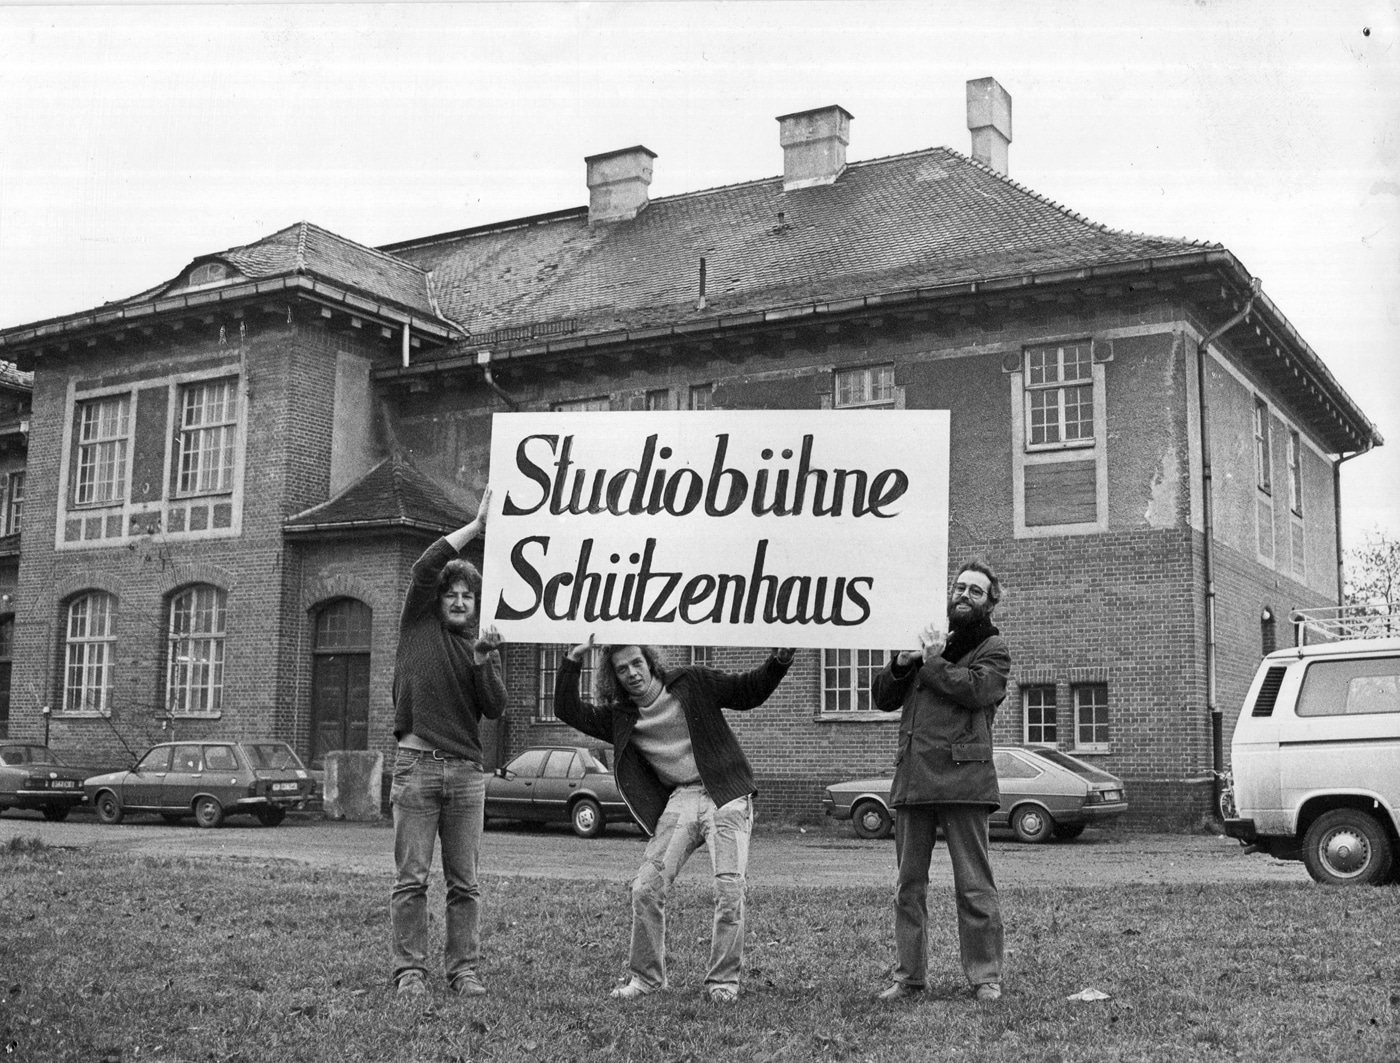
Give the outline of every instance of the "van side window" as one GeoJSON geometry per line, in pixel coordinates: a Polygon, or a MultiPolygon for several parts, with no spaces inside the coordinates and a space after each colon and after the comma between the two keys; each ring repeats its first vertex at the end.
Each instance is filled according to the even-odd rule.
{"type": "Polygon", "coordinates": [[[1400,657],[1351,660],[1319,661],[1310,665],[1304,678],[1296,713],[1302,717],[1400,713],[1400,657]]]}

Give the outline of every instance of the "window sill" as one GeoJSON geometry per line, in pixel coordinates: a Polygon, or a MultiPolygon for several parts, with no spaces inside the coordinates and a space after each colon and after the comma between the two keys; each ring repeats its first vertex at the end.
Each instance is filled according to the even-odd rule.
{"type": "Polygon", "coordinates": [[[218,720],[222,718],[222,710],[211,713],[173,713],[161,718],[179,721],[218,720]]]}
{"type": "Polygon", "coordinates": [[[63,712],[54,712],[50,718],[54,720],[85,720],[108,719],[112,718],[110,712],[85,711],[65,711],[63,712]]]}
{"type": "Polygon", "coordinates": [[[1094,448],[1096,444],[1095,438],[1085,440],[1078,440],[1039,444],[1027,443],[1026,448],[1027,453],[1053,453],[1068,450],[1085,450],[1094,448]]]}
{"type": "Polygon", "coordinates": [[[556,718],[546,718],[535,716],[530,719],[531,726],[550,726],[567,727],[570,726],[563,721],[556,718]]]}
{"type": "Polygon", "coordinates": [[[821,712],[814,714],[813,721],[820,723],[861,724],[896,723],[901,719],[901,714],[897,712],[888,713],[877,710],[854,710],[841,712],[821,712]]]}

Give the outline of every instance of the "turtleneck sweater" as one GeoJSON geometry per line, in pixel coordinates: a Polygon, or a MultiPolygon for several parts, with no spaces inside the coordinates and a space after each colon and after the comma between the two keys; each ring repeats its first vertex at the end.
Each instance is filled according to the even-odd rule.
{"type": "Polygon", "coordinates": [[[632,741],[662,781],[669,786],[689,785],[701,781],[683,708],[679,700],[654,677],[652,686],[636,702],[641,713],[633,730],[632,741]]]}

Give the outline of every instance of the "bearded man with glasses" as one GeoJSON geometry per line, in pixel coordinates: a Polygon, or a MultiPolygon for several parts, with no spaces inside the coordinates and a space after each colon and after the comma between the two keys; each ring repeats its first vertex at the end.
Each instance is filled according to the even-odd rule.
{"type": "Polygon", "coordinates": [[[919,633],[920,649],[898,651],[872,683],[872,702],[880,711],[902,710],[895,775],[889,796],[896,811],[895,835],[898,872],[895,906],[896,962],[892,985],[877,995],[881,1001],[893,1002],[921,997],[927,984],[927,895],[929,868],[939,826],[943,830],[952,865],[957,903],[961,964],[979,1002],[1000,1000],[1005,934],[988,853],[988,815],[1000,805],[992,746],[992,720],[1005,695],[1010,668],[1009,648],[990,619],[1002,592],[992,568],[977,560],[964,563],[954,583],[947,607],[947,633],[933,623],[919,633]]]}

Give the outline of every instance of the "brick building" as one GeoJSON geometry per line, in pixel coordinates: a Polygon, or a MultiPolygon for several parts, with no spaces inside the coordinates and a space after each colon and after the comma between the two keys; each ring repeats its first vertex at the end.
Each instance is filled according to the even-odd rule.
{"type": "MultiPolygon", "coordinates": [[[[996,720],[999,740],[1056,743],[1126,778],[1137,820],[1188,822],[1209,808],[1211,768],[1261,651],[1289,640],[1288,609],[1339,600],[1338,464],[1382,442],[1375,428],[1237,259],[1222,246],[1107,230],[1007,178],[1011,100],[992,79],[968,84],[972,158],[944,147],[847,164],[852,116],[835,106],[779,118],[783,176],[654,200],[647,194],[656,155],[640,146],[587,158],[588,206],[369,249],[307,223],[190,263],[167,285],[98,309],[0,332],[0,354],[34,373],[23,546],[14,598],[14,733],[36,734],[48,705],[53,742],[90,760],[167,736],[276,734],[313,758],[332,748],[391,748],[390,686],[399,605],[411,562],[432,538],[472,512],[485,481],[491,414],[499,410],[951,409],[950,559],[982,554],[1001,571],[1007,592],[997,618],[1014,651],[1013,687],[996,720]]],[[[770,704],[735,721],[771,812],[811,813],[826,781],[890,767],[896,722],[869,709],[865,692],[878,655],[805,651],[770,704]]],[[[549,706],[558,647],[509,645],[505,656],[512,706],[489,744],[493,759],[535,742],[573,740],[549,706]]],[[[746,668],[758,651],[675,647],[672,659],[746,668]]],[[[930,617],[942,608],[944,587],[929,588],[930,617]]]]}

